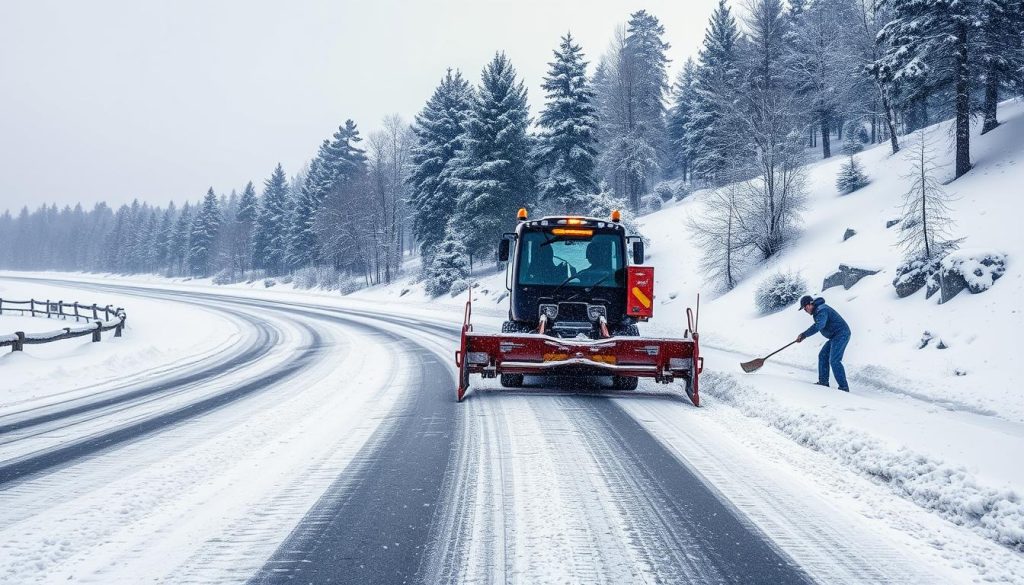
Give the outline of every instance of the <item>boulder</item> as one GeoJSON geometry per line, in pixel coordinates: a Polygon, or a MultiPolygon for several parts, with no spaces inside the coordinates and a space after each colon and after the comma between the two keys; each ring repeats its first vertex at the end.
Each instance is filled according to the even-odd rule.
{"type": "Polygon", "coordinates": [[[941,294],[939,302],[944,303],[953,298],[962,291],[967,289],[973,294],[978,294],[987,290],[993,286],[994,282],[1005,275],[1006,255],[998,252],[983,250],[968,250],[955,250],[942,259],[939,269],[933,279],[936,280],[941,294]]]}
{"type": "Polygon", "coordinates": [[[929,283],[929,279],[938,269],[939,260],[932,260],[921,258],[917,258],[906,261],[897,267],[893,284],[899,298],[904,298],[915,293],[929,283]]]}
{"type": "Polygon", "coordinates": [[[852,237],[857,234],[856,230],[855,230],[851,228],[847,228],[844,234],[843,239],[844,242],[852,237]]]}
{"type": "Polygon", "coordinates": [[[848,290],[863,278],[872,275],[877,274],[879,270],[872,270],[864,268],[853,267],[845,264],[840,264],[839,268],[834,272],[826,277],[823,282],[822,291],[837,286],[842,286],[848,290]]]}

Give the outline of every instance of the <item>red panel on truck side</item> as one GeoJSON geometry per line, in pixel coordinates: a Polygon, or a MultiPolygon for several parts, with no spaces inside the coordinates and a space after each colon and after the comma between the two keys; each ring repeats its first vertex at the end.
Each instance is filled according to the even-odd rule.
{"type": "Polygon", "coordinates": [[[628,266],[627,271],[627,316],[635,318],[650,318],[653,314],[654,284],[654,268],[647,266],[628,266]]]}

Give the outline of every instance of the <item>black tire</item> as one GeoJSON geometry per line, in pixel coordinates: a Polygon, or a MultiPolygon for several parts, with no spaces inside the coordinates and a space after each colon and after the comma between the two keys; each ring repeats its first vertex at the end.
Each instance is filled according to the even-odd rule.
{"type": "Polygon", "coordinates": [[[524,374],[500,374],[500,383],[502,387],[509,388],[519,388],[523,386],[524,380],[524,374]]]}
{"type": "Polygon", "coordinates": [[[612,376],[612,382],[613,388],[617,390],[636,390],[639,382],[639,378],[634,376],[612,376]]]}
{"type": "MultiPolygon", "coordinates": [[[[613,388],[617,390],[636,390],[639,382],[639,378],[634,376],[612,376],[612,382],[613,388]]],[[[635,337],[639,336],[639,330],[636,324],[631,324],[626,326],[617,328],[613,333],[614,336],[628,336],[635,337]]]]}

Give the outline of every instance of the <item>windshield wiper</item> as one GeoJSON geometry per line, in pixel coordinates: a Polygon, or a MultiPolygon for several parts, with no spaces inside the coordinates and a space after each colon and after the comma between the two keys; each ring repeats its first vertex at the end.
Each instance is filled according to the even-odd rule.
{"type": "Polygon", "coordinates": [[[579,273],[570,276],[565,280],[561,283],[552,291],[551,296],[554,297],[557,293],[563,287],[567,284],[574,279],[578,278],[579,273]]]}
{"type": "MultiPolygon", "coordinates": [[[[588,294],[594,290],[598,286],[616,273],[612,272],[607,274],[591,285],[587,287],[585,287],[583,292],[587,292],[588,294]]],[[[571,296],[567,298],[566,301],[572,300],[578,297],[582,293],[578,292],[571,296]]]]}

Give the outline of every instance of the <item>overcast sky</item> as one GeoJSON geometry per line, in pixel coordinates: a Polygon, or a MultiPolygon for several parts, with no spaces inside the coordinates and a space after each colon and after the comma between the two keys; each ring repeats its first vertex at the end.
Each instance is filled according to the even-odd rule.
{"type": "Polygon", "coordinates": [[[412,120],[449,66],[460,70],[475,84],[481,68],[499,50],[504,50],[526,83],[533,112],[543,103],[539,86],[560,36],[570,29],[593,63],[607,47],[615,28],[637,9],[646,8],[665,24],[673,75],[687,56],[695,55],[716,0],[629,1],[625,0],[505,0],[187,1],[93,0],[87,1],[0,0],[0,210],[53,202],[91,204],[103,199],[115,206],[137,198],[157,203],[200,198],[210,185],[219,193],[243,186],[250,179],[260,184],[279,160],[291,175],[346,118],[354,118],[365,136],[388,114],[395,113],[412,120]]]}

